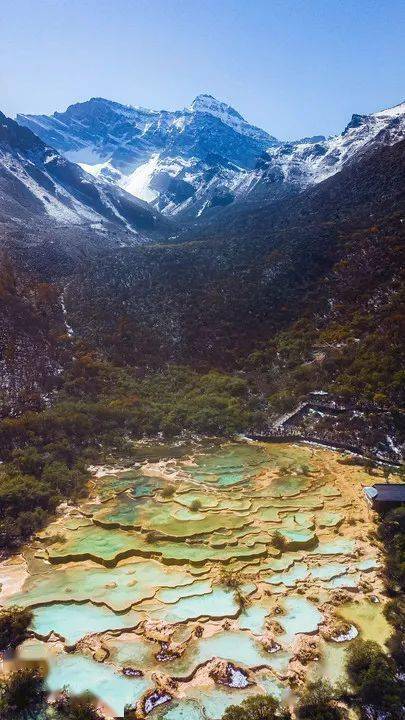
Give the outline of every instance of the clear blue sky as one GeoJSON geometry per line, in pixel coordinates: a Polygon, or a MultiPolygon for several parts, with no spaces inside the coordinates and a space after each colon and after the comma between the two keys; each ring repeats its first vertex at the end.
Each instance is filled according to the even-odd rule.
{"type": "Polygon", "coordinates": [[[0,0],[0,109],[11,116],[18,112],[49,113],[93,96],[101,96],[131,104],[172,109],[187,106],[198,93],[208,92],[230,103],[248,119],[280,138],[290,138],[317,133],[330,134],[342,129],[353,112],[368,112],[397,103],[405,98],[405,0],[0,0]]]}

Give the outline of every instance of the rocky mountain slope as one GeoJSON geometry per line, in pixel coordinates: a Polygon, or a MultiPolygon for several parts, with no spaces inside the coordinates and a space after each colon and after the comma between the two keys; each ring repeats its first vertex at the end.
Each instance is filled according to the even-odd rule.
{"type": "Polygon", "coordinates": [[[368,115],[354,115],[342,134],[326,139],[322,135],[291,142],[282,142],[246,122],[236,110],[208,95],[199,95],[188,109],[176,111],[154,111],[126,106],[99,97],[70,106],[64,113],[55,113],[51,116],[18,115],[19,123],[32,129],[47,143],[55,147],[69,159],[79,163],[87,172],[116,184],[169,216],[174,216],[183,222],[210,219],[225,207],[233,210],[235,203],[258,205],[297,193],[322,181],[381,146],[393,144],[405,137],[405,103],[368,115]]]}
{"type": "Polygon", "coordinates": [[[67,329],[64,320],[61,298],[62,288],[56,284],[44,281],[35,277],[32,273],[16,272],[10,259],[6,253],[0,251],[0,417],[15,415],[26,409],[38,409],[51,400],[53,391],[60,385],[63,371],[69,359],[71,351],[67,329]]]}
{"type": "Polygon", "coordinates": [[[171,229],[171,224],[146,204],[111,184],[95,178],[85,172],[76,164],[69,161],[27,129],[0,113],[0,222],[4,236],[23,237],[29,242],[36,244],[52,236],[55,243],[59,240],[67,249],[71,243],[71,249],[79,246],[82,240],[88,246],[121,245],[147,241],[152,237],[161,237],[171,229]]]}
{"type": "Polygon", "coordinates": [[[237,111],[209,95],[199,95],[190,107],[179,111],[154,111],[126,106],[97,97],[71,106],[63,113],[55,113],[51,116],[18,115],[18,122],[34,131],[48,144],[54,146],[68,158],[79,163],[89,172],[112,181],[167,214],[191,218],[201,215],[207,208],[225,205],[232,202],[239,187],[249,182],[250,172],[265,149],[279,143],[275,138],[245,121],[237,111]]]}

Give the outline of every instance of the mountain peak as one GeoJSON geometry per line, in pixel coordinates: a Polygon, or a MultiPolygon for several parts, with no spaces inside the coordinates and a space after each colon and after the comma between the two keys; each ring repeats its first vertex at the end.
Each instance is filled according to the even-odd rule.
{"type": "Polygon", "coordinates": [[[190,113],[203,113],[219,119],[223,124],[228,126],[238,133],[245,136],[260,142],[266,142],[270,145],[279,142],[262,129],[249,124],[235,109],[224,102],[217,99],[213,96],[209,94],[204,93],[197,96],[191,105],[188,109],[190,113]]]}
{"type": "Polygon", "coordinates": [[[227,116],[243,121],[243,118],[237,111],[227,104],[217,99],[213,96],[209,94],[204,93],[198,95],[191,104],[190,109],[193,112],[204,112],[213,115],[222,119],[227,116]]]}
{"type": "Polygon", "coordinates": [[[106,111],[113,110],[126,111],[130,110],[130,107],[108,99],[100,97],[92,97],[87,100],[74,103],[68,106],[66,110],[62,112],[55,112],[53,116],[58,117],[65,115],[73,115],[78,114],[82,115],[84,113],[106,111]]]}

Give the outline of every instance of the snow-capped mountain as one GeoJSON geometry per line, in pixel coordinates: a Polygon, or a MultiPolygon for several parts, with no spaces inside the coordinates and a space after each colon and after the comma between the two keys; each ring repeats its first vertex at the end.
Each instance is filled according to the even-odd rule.
{"type": "Polygon", "coordinates": [[[275,200],[287,194],[293,194],[318,183],[338,172],[346,165],[381,146],[394,144],[405,136],[405,103],[368,115],[355,115],[341,134],[327,139],[319,135],[292,142],[280,142],[266,132],[251,125],[233,108],[209,95],[198,95],[189,108],[177,111],[156,111],[123,105],[99,97],[70,106],[65,112],[49,116],[18,115],[18,122],[34,131],[49,145],[54,147],[66,157],[97,178],[119,186],[130,194],[147,202],[163,214],[187,221],[212,216],[215,210],[237,201],[258,202],[275,200]]]}
{"type": "Polygon", "coordinates": [[[199,95],[188,109],[177,111],[154,111],[126,106],[97,97],[71,106],[63,113],[55,113],[51,116],[18,115],[16,120],[37,134],[48,144],[54,147],[70,160],[79,163],[82,168],[96,176],[113,182],[168,215],[181,215],[192,218],[201,214],[206,208],[229,204],[235,198],[235,189],[247,179],[265,149],[278,144],[277,140],[266,132],[249,124],[236,110],[208,95],[199,95]]]}
{"type": "Polygon", "coordinates": [[[21,126],[0,112],[0,222],[11,223],[15,229],[26,229],[28,225],[37,228],[44,226],[80,228],[94,235],[119,234],[121,243],[125,243],[125,236],[130,243],[146,240],[163,229],[168,230],[170,224],[146,204],[110,183],[97,179],[47,145],[27,128],[21,126]]]}
{"type": "Polygon", "coordinates": [[[293,143],[283,143],[266,151],[252,176],[249,189],[253,196],[271,199],[277,198],[281,193],[299,191],[316,184],[335,174],[348,164],[357,162],[366,155],[373,152],[383,145],[392,145],[405,138],[405,102],[391,108],[368,115],[354,114],[349,123],[341,134],[330,138],[314,138],[293,143]]]}

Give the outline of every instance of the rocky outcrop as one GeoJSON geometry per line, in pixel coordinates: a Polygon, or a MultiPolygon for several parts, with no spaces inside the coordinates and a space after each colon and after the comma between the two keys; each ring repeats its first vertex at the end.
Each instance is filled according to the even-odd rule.
{"type": "Polygon", "coordinates": [[[173,694],[177,688],[177,683],[174,679],[159,673],[152,673],[152,679],[155,684],[155,690],[145,692],[136,704],[133,709],[129,709],[126,716],[130,720],[143,720],[156,708],[173,700],[173,694]]]}
{"type": "Polygon", "coordinates": [[[223,685],[232,688],[243,688],[247,687],[251,684],[254,684],[254,680],[250,678],[251,673],[247,670],[239,668],[230,662],[220,659],[212,660],[210,671],[209,669],[209,676],[213,679],[216,684],[223,685]]]}

